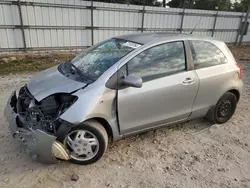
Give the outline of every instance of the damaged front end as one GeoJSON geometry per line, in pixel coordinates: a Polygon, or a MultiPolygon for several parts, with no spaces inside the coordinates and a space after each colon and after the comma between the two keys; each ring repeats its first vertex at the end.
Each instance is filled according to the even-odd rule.
{"type": "Polygon", "coordinates": [[[37,101],[28,90],[27,86],[23,86],[18,92],[13,92],[9,99],[8,103],[5,109],[5,115],[7,119],[10,124],[10,129],[13,137],[20,139],[26,150],[32,157],[33,159],[37,159],[44,162],[55,162],[59,159],[68,160],[69,158],[67,151],[61,141],[63,140],[65,136],[72,126],[73,125],[64,121],[59,118],[61,114],[67,110],[77,99],[77,97],[67,93],[59,93],[51,95],[47,97],[40,101],[37,101]]]}

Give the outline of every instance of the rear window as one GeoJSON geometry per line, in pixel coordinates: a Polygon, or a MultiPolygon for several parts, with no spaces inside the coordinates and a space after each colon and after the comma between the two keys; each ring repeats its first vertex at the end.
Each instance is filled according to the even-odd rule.
{"type": "Polygon", "coordinates": [[[227,63],[227,60],[225,56],[219,48],[213,44],[209,42],[205,41],[193,40],[194,41],[189,41],[190,43],[192,54],[194,61],[194,65],[195,69],[203,68],[213,66],[227,63]]]}

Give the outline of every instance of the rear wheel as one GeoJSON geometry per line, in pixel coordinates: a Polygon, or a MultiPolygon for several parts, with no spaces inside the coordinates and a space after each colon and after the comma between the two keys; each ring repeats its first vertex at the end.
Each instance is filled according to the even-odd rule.
{"type": "Polygon", "coordinates": [[[74,163],[84,165],[93,163],[100,159],[103,155],[107,147],[108,143],[108,137],[107,133],[105,129],[99,122],[95,121],[87,121],[73,128],[66,136],[63,141],[63,142],[65,146],[68,150],[70,154],[70,161],[74,163]]]}
{"type": "Polygon", "coordinates": [[[229,92],[227,92],[220,98],[215,107],[210,110],[207,115],[207,118],[214,123],[221,124],[227,122],[233,115],[235,111],[237,104],[237,98],[233,93],[229,92]]]}

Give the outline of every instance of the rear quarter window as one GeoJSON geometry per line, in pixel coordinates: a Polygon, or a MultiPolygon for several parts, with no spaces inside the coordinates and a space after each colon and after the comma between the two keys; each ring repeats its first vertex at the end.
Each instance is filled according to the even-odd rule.
{"type": "Polygon", "coordinates": [[[194,64],[195,69],[198,69],[213,66],[227,63],[228,62],[227,59],[220,49],[218,47],[211,43],[206,41],[192,40],[193,41],[189,41],[191,48],[194,64]]]}

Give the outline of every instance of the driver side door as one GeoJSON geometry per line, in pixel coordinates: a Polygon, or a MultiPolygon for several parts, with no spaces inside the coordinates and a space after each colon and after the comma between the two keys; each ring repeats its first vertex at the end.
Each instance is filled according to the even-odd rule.
{"type": "Polygon", "coordinates": [[[118,116],[121,134],[127,134],[142,131],[160,125],[187,119],[191,113],[192,107],[198,88],[199,80],[194,70],[188,70],[186,54],[183,40],[161,44],[152,47],[140,53],[127,62],[120,70],[126,75],[135,75],[142,78],[143,84],[141,88],[127,87],[118,90],[117,97],[118,116]]]}

